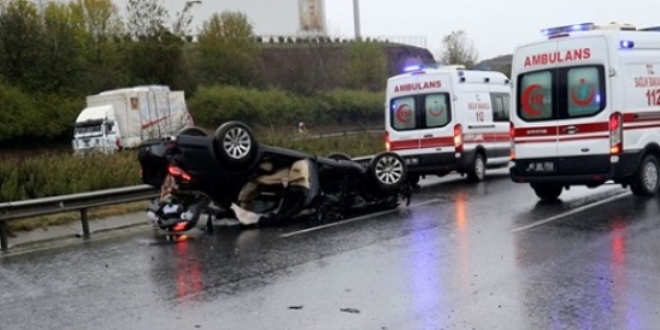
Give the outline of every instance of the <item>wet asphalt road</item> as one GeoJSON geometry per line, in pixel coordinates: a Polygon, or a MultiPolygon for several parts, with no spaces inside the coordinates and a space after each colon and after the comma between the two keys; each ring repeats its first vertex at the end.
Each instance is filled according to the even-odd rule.
{"type": "Polygon", "coordinates": [[[660,325],[660,198],[637,199],[621,187],[575,188],[563,194],[561,204],[540,204],[529,186],[513,184],[504,170],[497,170],[483,184],[469,184],[454,175],[417,192],[411,206],[391,213],[310,230],[299,226],[252,230],[219,227],[214,236],[195,235],[186,241],[174,243],[147,231],[109,240],[94,241],[63,248],[0,258],[0,329],[430,329],[658,329],[660,325]]]}

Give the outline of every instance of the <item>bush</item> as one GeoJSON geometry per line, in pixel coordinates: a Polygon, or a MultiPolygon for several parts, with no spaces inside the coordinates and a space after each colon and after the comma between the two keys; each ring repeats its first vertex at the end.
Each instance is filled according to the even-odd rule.
{"type": "Polygon", "coordinates": [[[123,152],[111,155],[97,155],[81,157],[70,154],[53,153],[25,158],[4,158],[0,163],[0,202],[4,202],[69,194],[141,184],[139,173],[139,165],[134,152],[123,152]]]}
{"type": "Polygon", "coordinates": [[[370,124],[381,124],[384,117],[383,111],[384,94],[380,92],[370,92],[354,90],[337,90],[313,96],[304,96],[277,89],[260,90],[227,86],[215,86],[211,87],[200,87],[193,98],[188,101],[197,125],[213,128],[228,120],[239,119],[253,126],[290,126],[301,120],[316,126],[338,124],[350,124],[360,126],[366,126],[370,124]]]}
{"type": "Polygon", "coordinates": [[[34,95],[23,92],[19,88],[0,82],[0,102],[3,108],[0,112],[0,143],[15,142],[22,142],[39,139],[46,140],[65,136],[70,129],[78,113],[84,106],[84,99],[67,97],[54,94],[48,94],[34,95]]]}

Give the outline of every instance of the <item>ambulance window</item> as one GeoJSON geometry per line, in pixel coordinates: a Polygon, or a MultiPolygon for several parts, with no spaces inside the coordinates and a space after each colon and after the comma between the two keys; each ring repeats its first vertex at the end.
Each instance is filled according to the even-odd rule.
{"type": "Polygon", "coordinates": [[[500,93],[491,93],[491,100],[493,108],[493,120],[496,122],[508,122],[510,117],[509,114],[510,105],[509,107],[510,98],[508,94],[500,93]]]}
{"type": "Polygon", "coordinates": [[[518,110],[522,119],[530,121],[551,119],[553,115],[553,94],[552,73],[548,71],[537,72],[524,74],[521,80],[519,94],[519,105],[518,110]]]}
{"type": "Polygon", "coordinates": [[[415,112],[416,106],[414,97],[406,97],[393,100],[390,107],[390,112],[391,124],[394,129],[399,130],[407,130],[416,128],[416,119],[415,112]]]}
{"type": "Polygon", "coordinates": [[[602,94],[602,86],[598,69],[595,67],[581,67],[577,68],[572,68],[568,70],[567,78],[568,94],[568,117],[577,117],[593,115],[601,110],[603,105],[602,94]]]}
{"type": "Polygon", "coordinates": [[[425,112],[426,128],[442,127],[448,124],[450,120],[449,114],[448,99],[448,94],[432,94],[425,97],[425,112]]]}

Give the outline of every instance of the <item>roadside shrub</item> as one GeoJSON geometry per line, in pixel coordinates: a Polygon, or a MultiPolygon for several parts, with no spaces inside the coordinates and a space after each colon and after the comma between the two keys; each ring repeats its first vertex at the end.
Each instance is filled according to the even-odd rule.
{"type": "Polygon", "coordinates": [[[325,126],[335,124],[349,124],[363,126],[375,123],[381,123],[384,117],[383,112],[384,93],[355,90],[337,90],[312,96],[305,96],[278,89],[261,90],[228,86],[199,87],[194,97],[189,100],[190,107],[197,125],[214,128],[223,122],[229,120],[238,119],[254,126],[259,125],[271,127],[276,126],[291,126],[301,120],[316,126],[325,126]]]}
{"type": "Polygon", "coordinates": [[[22,158],[14,157],[4,157],[0,163],[0,202],[4,202],[69,194],[127,186],[140,184],[139,165],[134,152],[124,152],[111,155],[94,155],[82,157],[71,154],[54,153],[22,158]]]}
{"type": "Polygon", "coordinates": [[[6,142],[11,141],[22,142],[39,139],[46,140],[61,137],[70,130],[71,124],[75,119],[78,113],[84,106],[84,99],[67,97],[62,95],[52,94],[31,94],[22,91],[17,87],[0,82],[0,102],[2,106],[0,113],[0,142],[6,142]]]}

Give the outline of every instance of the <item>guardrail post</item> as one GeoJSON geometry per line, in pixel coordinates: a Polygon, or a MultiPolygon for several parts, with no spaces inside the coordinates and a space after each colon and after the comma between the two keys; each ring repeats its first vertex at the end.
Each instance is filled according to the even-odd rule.
{"type": "Polygon", "coordinates": [[[0,249],[5,253],[8,249],[8,241],[6,223],[0,221],[0,249]]]}
{"type": "Polygon", "coordinates": [[[83,237],[85,238],[89,238],[90,236],[90,232],[88,218],[88,212],[87,208],[84,208],[80,210],[80,216],[82,224],[83,233],[83,237]]]}

